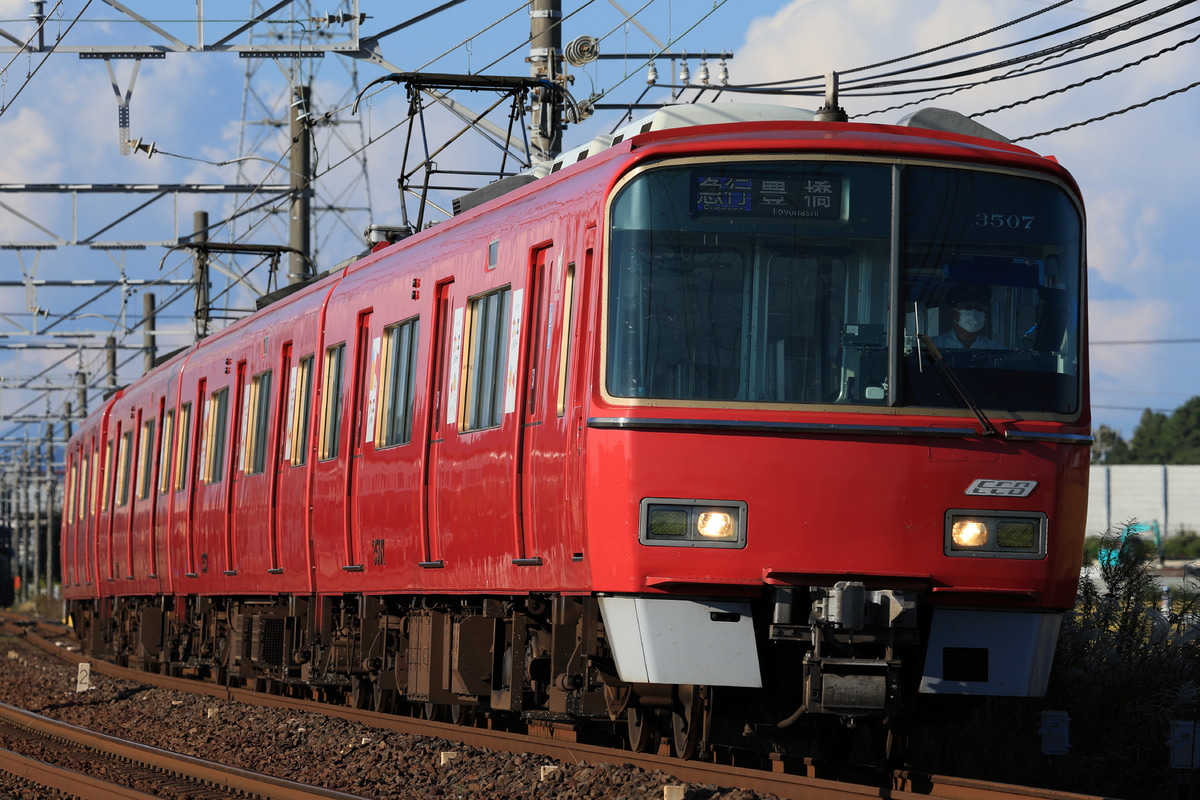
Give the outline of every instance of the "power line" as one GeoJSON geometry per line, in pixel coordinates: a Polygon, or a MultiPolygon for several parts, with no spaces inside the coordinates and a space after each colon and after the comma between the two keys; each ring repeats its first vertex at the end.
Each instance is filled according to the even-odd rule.
{"type": "Polygon", "coordinates": [[[1009,141],[1014,142],[1023,141],[1073,129],[1121,115],[1133,110],[1146,107],[1152,104],[1186,92],[1200,85],[1200,80],[1186,86],[1137,104],[1090,119],[1030,135],[1014,138],[1009,141]]]}
{"type": "MultiPolygon", "coordinates": [[[[1179,338],[1177,339],[1128,340],[1091,341],[1090,346],[1129,345],[1177,344],[1189,344],[1200,343],[1200,338],[1179,338]]],[[[1200,85],[1200,81],[1194,85],[1200,85]]]]}

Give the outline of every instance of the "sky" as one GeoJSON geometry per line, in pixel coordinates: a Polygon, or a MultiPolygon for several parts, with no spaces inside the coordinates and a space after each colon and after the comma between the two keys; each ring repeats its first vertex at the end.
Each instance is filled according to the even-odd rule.
{"type": "MultiPolygon", "coordinates": [[[[731,85],[843,72],[842,105],[855,121],[892,123],[919,107],[937,105],[970,115],[1036,97],[1131,63],[1200,34],[1194,4],[1139,24],[1138,17],[1168,6],[1168,0],[1135,3],[1105,20],[1013,48],[999,47],[1073,24],[1120,5],[1112,0],[646,0],[564,0],[563,41],[594,35],[603,54],[671,52],[655,61],[660,84],[647,87],[645,60],[606,58],[570,71],[576,101],[599,96],[599,103],[667,102],[684,53],[694,80],[704,51],[714,85],[724,50],[731,85]],[[1131,27],[1053,62],[1042,72],[1000,80],[932,100],[935,89],[895,97],[855,96],[852,78],[956,56],[977,54],[963,62],[904,75],[919,78],[997,62],[1122,23],[1131,27]],[[888,66],[854,71],[969,37],[969,41],[888,66]],[[1061,63],[1154,34],[1151,40],[1071,65],[1061,63]],[[1029,19],[979,37],[975,35],[1029,15],[1029,19]],[[920,105],[874,113],[916,99],[920,105]]],[[[1058,159],[1077,177],[1088,211],[1092,421],[1131,435],[1144,408],[1168,412],[1200,392],[1200,201],[1200,159],[1193,154],[1200,129],[1200,87],[1099,121],[1019,142],[1058,159]]],[[[269,121],[280,116],[286,63],[221,53],[169,54],[163,59],[106,62],[71,54],[0,53],[0,183],[286,184],[289,173],[269,163],[285,157],[285,133],[269,121]],[[129,137],[156,150],[122,155],[118,103],[128,93],[129,137]]],[[[186,280],[192,272],[188,253],[168,248],[192,231],[193,211],[206,210],[213,220],[236,219],[211,231],[214,241],[287,242],[281,214],[263,222],[240,212],[264,196],[187,195],[148,202],[151,196],[1,192],[0,202],[0,297],[0,347],[17,343],[98,341],[110,334],[140,345],[141,286],[128,291],[8,285],[24,278],[186,280]],[[11,246],[54,239],[155,243],[143,250],[73,247],[39,250],[11,246]],[[67,331],[92,331],[92,338],[58,336],[67,331]]],[[[527,76],[529,16],[518,0],[468,0],[380,39],[384,65],[332,56],[310,61],[315,112],[337,122],[315,131],[321,202],[347,209],[321,228],[315,243],[319,270],[359,252],[367,223],[397,224],[416,207],[401,204],[395,181],[402,169],[407,105],[403,88],[388,84],[370,91],[353,117],[348,112],[356,89],[392,70],[527,76]]],[[[1200,48],[1191,43],[1087,85],[976,118],[1012,139],[1074,125],[1181,90],[1200,76],[1200,48]]],[[[56,414],[71,394],[37,387],[70,385],[75,370],[103,371],[101,350],[0,350],[0,416],[56,414]]],[[[167,40],[97,0],[49,0],[46,38],[67,45],[162,44],[167,40]]],[[[194,3],[128,0],[125,5],[182,42],[198,42],[194,3]]],[[[173,297],[158,319],[160,353],[186,343],[192,331],[190,297],[177,286],[153,287],[160,304],[173,297]]],[[[391,28],[443,3],[360,0],[364,34],[391,28]]],[[[217,41],[265,4],[240,0],[205,0],[203,42],[217,41]]],[[[495,164],[497,149],[481,140],[464,139],[435,158],[442,167],[495,164]]],[[[299,2],[287,10],[297,21],[278,28],[298,42],[345,37],[347,25],[316,29],[299,2]]],[[[0,0],[0,30],[22,39],[33,33],[29,0],[0,0]]],[[[564,146],[580,144],[616,126],[620,112],[601,110],[566,131],[564,146]]],[[[143,362],[135,350],[121,350],[119,383],[136,379],[143,362]]],[[[431,110],[427,140],[457,131],[462,123],[431,110]]],[[[224,258],[218,284],[254,265],[243,259],[224,258]]],[[[28,429],[0,419],[0,447],[28,429]]],[[[272,285],[264,265],[246,279],[256,292],[272,285]]],[[[248,305],[248,292],[234,288],[221,301],[240,308],[248,305]]],[[[460,103],[481,110],[492,99],[460,91],[460,103]]],[[[813,108],[820,99],[749,97],[813,108]]],[[[347,10],[331,1],[316,10],[347,10]]],[[[684,102],[700,89],[680,90],[684,102]]]]}

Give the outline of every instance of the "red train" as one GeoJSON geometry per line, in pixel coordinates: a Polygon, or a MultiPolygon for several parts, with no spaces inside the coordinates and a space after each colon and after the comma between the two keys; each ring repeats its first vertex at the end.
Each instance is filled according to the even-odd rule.
{"type": "Polygon", "coordinates": [[[65,594],[75,629],[91,650],[161,669],[394,710],[402,703],[454,717],[625,728],[633,748],[649,749],[663,733],[688,757],[728,729],[780,736],[831,720],[898,719],[936,695],[1037,695],[1044,692],[1062,611],[1073,606],[1084,528],[1089,444],[1082,204],[1074,181],[1057,162],[1001,140],[947,132],[955,115],[916,116],[906,127],[817,121],[786,108],[677,106],[565,155],[549,167],[464,198],[456,217],[371,252],[182,352],[105,401],[69,442],[62,550],[65,594]]]}

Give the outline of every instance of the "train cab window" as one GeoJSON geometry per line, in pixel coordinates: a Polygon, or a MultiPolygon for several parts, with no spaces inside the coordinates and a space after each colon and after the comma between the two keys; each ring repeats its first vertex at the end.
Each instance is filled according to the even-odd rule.
{"type": "Polygon", "coordinates": [[[116,493],[116,507],[124,507],[129,500],[130,478],[130,471],[132,463],[133,435],[132,431],[125,431],[120,437],[117,456],[117,469],[115,489],[116,493]]]}
{"type": "Polygon", "coordinates": [[[153,479],[154,454],[157,450],[155,439],[156,424],[154,418],[144,421],[142,426],[139,447],[139,461],[137,477],[137,499],[145,499],[150,496],[153,479]]]}
{"type": "Polygon", "coordinates": [[[376,442],[376,447],[385,447],[409,442],[411,438],[414,404],[414,391],[418,335],[418,320],[414,318],[385,328],[383,339],[383,367],[381,401],[382,412],[376,442]]]}
{"type": "Polygon", "coordinates": [[[158,465],[159,473],[158,490],[159,494],[166,494],[170,489],[171,469],[174,461],[173,457],[175,442],[175,409],[168,409],[165,413],[161,436],[161,444],[158,455],[158,465]]]}
{"type": "Polygon", "coordinates": [[[904,247],[902,252],[904,328],[902,400],[907,405],[962,408],[964,394],[983,409],[1073,415],[1080,409],[1080,272],[1082,229],[1079,211],[1062,188],[1050,182],[1021,175],[926,167],[910,169],[905,186],[904,247]],[[957,391],[930,362],[933,347],[962,388],[957,391]]]}
{"type": "Polygon", "coordinates": [[[606,391],[612,396],[650,402],[842,403],[879,405],[887,402],[890,313],[893,174],[888,166],[809,162],[722,161],[704,165],[655,169],[636,175],[620,189],[612,204],[607,291],[606,391]]]}
{"type": "Polygon", "coordinates": [[[309,444],[309,420],[313,380],[313,366],[314,356],[310,354],[299,361],[292,371],[288,420],[288,437],[285,450],[286,456],[292,466],[299,466],[306,463],[309,444]]]}
{"type": "Polygon", "coordinates": [[[505,409],[507,373],[510,350],[509,338],[511,303],[511,286],[470,299],[464,371],[465,401],[461,426],[463,430],[476,430],[499,426],[505,409]]]}
{"type": "Polygon", "coordinates": [[[259,474],[265,472],[265,465],[269,424],[272,372],[268,370],[254,376],[247,388],[247,401],[244,419],[247,430],[244,439],[243,461],[242,466],[244,474],[259,474]]]}
{"type": "Polygon", "coordinates": [[[318,446],[320,460],[335,459],[338,455],[343,400],[342,395],[343,387],[345,342],[326,349],[322,387],[322,402],[318,446]]]}
{"type": "Polygon", "coordinates": [[[204,417],[205,429],[201,462],[201,477],[205,484],[213,484],[222,481],[227,436],[228,396],[228,387],[213,392],[209,397],[204,417]]]}
{"type": "Polygon", "coordinates": [[[632,174],[619,186],[610,205],[605,300],[604,388],[610,397],[645,404],[764,403],[951,408],[961,412],[975,404],[985,409],[1067,415],[1078,413],[1081,400],[1080,374],[1082,242],[1080,212],[1062,186],[1026,173],[928,164],[845,163],[807,159],[729,159],[650,167],[632,174]],[[955,322],[965,320],[975,330],[956,336],[955,322]],[[958,316],[965,293],[971,294],[971,307],[958,316]]]}
{"type": "Polygon", "coordinates": [[[183,490],[188,484],[188,474],[190,445],[191,439],[190,434],[192,411],[191,402],[181,405],[177,433],[177,441],[175,449],[176,457],[174,470],[175,476],[174,490],[178,491],[183,490]]]}

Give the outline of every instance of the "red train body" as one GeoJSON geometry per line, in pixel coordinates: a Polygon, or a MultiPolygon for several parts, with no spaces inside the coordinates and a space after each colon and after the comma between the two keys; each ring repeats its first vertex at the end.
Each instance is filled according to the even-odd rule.
{"type": "Polygon", "coordinates": [[[107,399],[69,443],[62,559],[65,595],[78,630],[92,648],[160,668],[194,668],[277,687],[318,686],[382,708],[395,701],[576,720],[626,718],[633,746],[648,747],[658,718],[670,722],[678,752],[690,754],[708,738],[706,718],[726,694],[759,729],[781,732],[799,718],[896,716],[924,693],[1031,695],[1043,692],[1061,611],[1074,604],[1087,494],[1088,418],[1082,205],[1072,178],[1054,161],[1002,142],[906,127],[766,119],[759,109],[742,122],[729,106],[723,125],[686,108],[560,159],[553,172],[359,259],[206,339],[107,399]],[[953,287],[973,287],[987,320],[980,346],[962,347],[953,287]]]}

